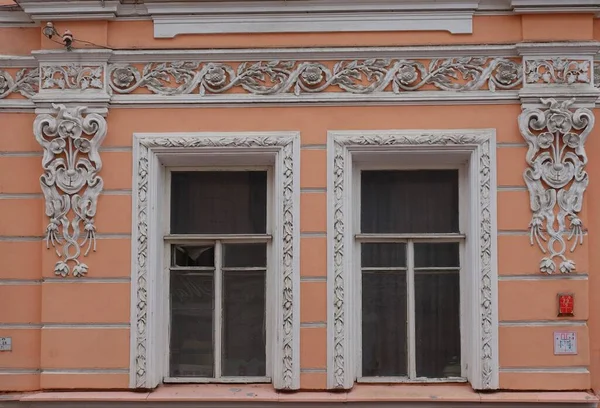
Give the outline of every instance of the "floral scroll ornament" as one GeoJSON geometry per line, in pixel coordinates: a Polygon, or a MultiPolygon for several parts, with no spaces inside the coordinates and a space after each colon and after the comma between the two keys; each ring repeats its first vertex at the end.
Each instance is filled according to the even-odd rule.
{"type": "Polygon", "coordinates": [[[426,65],[416,60],[375,58],[363,60],[337,61],[331,66],[309,61],[283,61],[277,60],[241,63],[237,65],[213,62],[189,62],[183,61],[146,64],[142,70],[132,65],[114,64],[108,69],[111,92],[128,95],[139,88],[147,88],[151,93],[168,96],[198,93],[202,96],[226,93],[235,88],[252,95],[313,94],[327,92],[330,87],[337,87],[344,92],[356,94],[367,94],[383,92],[399,93],[427,89],[428,85],[443,91],[505,90],[518,88],[522,81],[521,65],[507,58],[462,57],[458,58],[433,59],[426,65]]]}
{"type": "Polygon", "coordinates": [[[553,99],[541,99],[542,104],[550,106],[547,110],[527,109],[518,117],[520,130],[528,145],[526,160],[529,166],[523,174],[530,194],[530,204],[533,215],[530,225],[530,236],[531,246],[535,242],[546,256],[540,261],[540,272],[550,274],[555,273],[557,268],[556,259],[559,260],[558,270],[562,273],[569,273],[575,271],[575,263],[566,257],[567,241],[572,241],[570,252],[574,251],[578,243],[583,244],[584,232],[582,222],[578,215],[582,207],[584,192],[588,184],[588,175],[585,169],[587,158],[584,148],[585,142],[594,125],[594,115],[590,110],[583,108],[573,111],[569,109],[576,99],[559,102],[553,99]]]}
{"type": "Polygon", "coordinates": [[[62,259],[56,263],[54,271],[56,275],[65,277],[71,273],[76,277],[85,276],[89,267],[78,259],[84,246],[86,257],[91,249],[96,250],[96,228],[94,224],[98,197],[103,187],[103,180],[99,175],[102,165],[98,150],[106,134],[106,120],[101,116],[92,112],[83,117],[86,107],[77,107],[69,109],[62,105],[52,105],[58,112],[56,116],[45,114],[39,115],[34,122],[34,132],[36,139],[44,149],[42,164],[45,173],[39,179],[45,199],[46,214],[49,218],[49,223],[46,228],[46,242],[48,249],[51,244],[62,259]],[[71,268],[70,263],[75,263],[71,268]]]}

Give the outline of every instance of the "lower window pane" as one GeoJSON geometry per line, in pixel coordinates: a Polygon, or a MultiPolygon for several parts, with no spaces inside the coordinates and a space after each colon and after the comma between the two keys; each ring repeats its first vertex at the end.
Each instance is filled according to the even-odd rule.
{"type": "Polygon", "coordinates": [[[266,284],[264,271],[236,271],[236,272],[223,272],[223,336],[222,359],[222,376],[266,376],[265,311],[265,304],[266,284]]]}
{"type": "Polygon", "coordinates": [[[415,323],[416,351],[416,371],[417,377],[440,378],[461,376],[460,334],[460,302],[459,271],[433,271],[421,270],[415,272],[415,311],[416,319],[415,323]]]}
{"type": "Polygon", "coordinates": [[[214,377],[213,367],[214,363],[213,350],[213,323],[214,289],[213,272],[194,273],[190,272],[171,272],[170,288],[171,300],[170,377],[214,377]]]}
{"type": "Polygon", "coordinates": [[[363,271],[362,276],[362,376],[407,376],[407,307],[406,275],[405,271],[383,272],[369,272],[363,271]]]}

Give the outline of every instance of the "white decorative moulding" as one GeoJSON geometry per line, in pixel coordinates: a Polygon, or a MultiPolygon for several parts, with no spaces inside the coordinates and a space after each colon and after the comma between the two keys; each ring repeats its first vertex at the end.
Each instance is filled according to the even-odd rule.
{"type": "Polygon", "coordinates": [[[254,62],[243,62],[236,66],[232,64],[212,62],[189,62],[183,61],[146,64],[141,71],[133,65],[111,65],[109,73],[110,87],[114,93],[129,94],[140,88],[146,88],[152,93],[165,96],[195,94],[208,97],[212,94],[223,94],[235,88],[248,94],[259,96],[290,94],[297,95],[329,92],[331,86],[348,93],[358,94],[391,93],[396,94],[420,90],[429,85],[443,91],[507,90],[519,87],[522,77],[520,64],[507,58],[461,57],[462,58],[432,59],[427,65],[415,60],[378,58],[334,62],[331,67],[318,62],[302,61],[283,61],[277,60],[254,62]]]}
{"type": "Polygon", "coordinates": [[[38,92],[39,86],[39,70],[36,68],[21,68],[13,76],[8,71],[0,69],[0,99],[4,98],[13,93],[18,93],[27,98],[31,98],[38,92]]]}
{"type": "Polygon", "coordinates": [[[585,150],[585,141],[593,128],[595,119],[591,110],[585,108],[571,109],[575,99],[560,101],[550,98],[541,100],[546,109],[525,109],[519,117],[520,132],[528,145],[526,160],[529,167],[524,171],[524,178],[530,194],[530,204],[533,215],[529,226],[531,246],[537,244],[544,254],[539,266],[542,273],[551,274],[556,272],[567,273],[575,271],[575,262],[567,258],[567,252],[573,252],[578,244],[582,244],[584,237],[584,227],[579,216],[583,202],[583,197],[589,181],[588,175],[586,171],[587,157],[585,150]]]}
{"type": "Polygon", "coordinates": [[[68,89],[72,90],[103,89],[104,83],[104,73],[103,66],[84,66],[72,64],[61,66],[42,66],[41,85],[42,89],[59,89],[63,90],[68,89]]]}
{"type": "Polygon", "coordinates": [[[79,259],[83,249],[85,257],[92,250],[96,250],[96,227],[94,223],[98,197],[103,187],[103,181],[99,174],[102,164],[98,150],[107,132],[106,120],[101,116],[92,112],[84,116],[87,107],[81,106],[69,109],[63,105],[52,105],[56,111],[55,115],[46,114],[38,115],[34,122],[34,130],[35,138],[44,150],[42,162],[44,173],[39,179],[45,199],[46,215],[50,218],[46,230],[46,242],[48,249],[51,245],[62,259],[56,263],[54,270],[56,275],[65,277],[71,274],[75,277],[81,277],[87,274],[88,266],[79,259]]]}
{"type": "Polygon", "coordinates": [[[353,307],[353,299],[357,291],[352,255],[354,243],[352,178],[353,156],[358,154],[363,161],[370,153],[375,161],[378,153],[422,154],[444,151],[444,155],[459,154],[469,154],[470,185],[474,187],[468,209],[471,221],[468,227],[468,279],[473,282],[470,292],[464,294],[470,310],[477,311],[465,317],[467,329],[463,335],[468,336],[468,379],[475,390],[490,390],[498,388],[497,277],[496,221],[495,192],[496,188],[495,135],[493,130],[399,130],[395,131],[329,131],[328,148],[328,355],[328,388],[333,389],[351,389],[357,378],[356,366],[357,352],[355,340],[360,334],[355,317],[361,312],[353,307]]]}
{"type": "Polygon", "coordinates": [[[237,164],[246,157],[252,160],[259,156],[273,158],[275,179],[274,196],[278,198],[273,211],[277,228],[273,231],[273,267],[277,274],[274,299],[275,329],[274,350],[268,350],[272,357],[273,385],[280,390],[295,390],[299,388],[299,330],[300,326],[299,305],[299,247],[300,243],[299,204],[300,191],[299,176],[299,160],[300,138],[298,132],[257,132],[236,133],[134,134],[133,227],[132,252],[132,322],[130,383],[132,388],[154,388],[162,381],[168,344],[161,343],[167,327],[164,318],[164,309],[160,300],[165,296],[158,282],[163,273],[162,262],[163,235],[159,205],[163,191],[161,169],[163,159],[175,161],[178,154],[189,162],[190,157],[196,158],[199,165],[235,155],[237,164]]]}
{"type": "Polygon", "coordinates": [[[592,65],[590,60],[582,59],[577,60],[557,57],[550,59],[525,59],[525,78],[526,84],[564,84],[569,85],[581,83],[582,84],[590,84],[593,78],[592,71],[592,65]]]}

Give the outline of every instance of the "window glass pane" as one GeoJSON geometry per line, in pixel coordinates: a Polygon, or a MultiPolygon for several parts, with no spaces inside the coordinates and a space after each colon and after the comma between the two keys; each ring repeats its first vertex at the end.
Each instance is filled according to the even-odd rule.
{"type": "Polygon", "coordinates": [[[406,281],[406,273],[402,271],[392,272],[362,272],[362,376],[407,376],[407,317],[406,304],[407,300],[406,281]]]}
{"type": "Polygon", "coordinates": [[[223,272],[223,336],[222,359],[222,376],[266,376],[266,335],[265,306],[266,284],[264,271],[236,271],[236,272],[223,272]]]}
{"type": "Polygon", "coordinates": [[[213,323],[214,289],[213,272],[171,272],[170,284],[171,300],[170,357],[170,377],[213,377],[213,367],[214,363],[213,350],[213,323]]]}
{"type": "Polygon", "coordinates": [[[266,244],[262,243],[253,243],[249,244],[227,244],[223,245],[223,267],[266,267],[266,244]]]}
{"type": "Polygon", "coordinates": [[[458,223],[458,170],[420,170],[416,171],[361,171],[361,233],[442,233],[459,232],[458,223]]]}
{"type": "Polygon", "coordinates": [[[241,234],[266,233],[267,191],[267,171],[196,171],[194,172],[172,172],[171,177],[171,234],[241,234]]]}
{"type": "Polygon", "coordinates": [[[459,243],[414,243],[415,259],[415,268],[432,267],[459,267],[459,243]]]}
{"type": "Polygon", "coordinates": [[[374,267],[406,267],[406,245],[403,243],[363,243],[361,246],[361,265],[363,268],[374,267]]]}
{"type": "Polygon", "coordinates": [[[201,266],[206,267],[214,267],[214,246],[201,246],[179,245],[173,245],[172,266],[178,266],[183,267],[190,266],[197,267],[201,266]]]}
{"type": "Polygon", "coordinates": [[[460,377],[461,373],[460,336],[460,302],[459,271],[417,270],[415,274],[415,305],[416,373],[418,377],[440,378],[449,377],[460,377]]]}

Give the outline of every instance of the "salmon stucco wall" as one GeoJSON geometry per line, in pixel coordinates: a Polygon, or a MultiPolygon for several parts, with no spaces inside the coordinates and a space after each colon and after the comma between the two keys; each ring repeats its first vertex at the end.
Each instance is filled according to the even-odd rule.
{"type": "MultiPolygon", "coordinates": [[[[97,251],[86,259],[94,278],[57,278],[52,275],[56,256],[39,238],[45,226],[39,183],[41,151],[32,141],[31,130],[32,115],[2,114],[2,120],[13,132],[1,149],[12,154],[0,156],[0,169],[20,169],[16,172],[2,171],[0,177],[1,193],[7,196],[0,203],[4,217],[0,226],[0,257],[7,267],[1,269],[2,279],[18,279],[14,284],[0,286],[2,321],[20,324],[24,327],[2,330],[3,335],[12,336],[15,343],[14,354],[0,354],[0,366],[17,369],[42,369],[41,374],[13,375],[10,382],[2,382],[3,389],[128,388],[129,318],[132,152],[132,134],[140,132],[210,132],[296,130],[301,134],[301,311],[301,389],[322,389],[326,388],[327,340],[326,315],[326,205],[326,138],[328,130],[493,128],[497,130],[500,359],[500,387],[507,389],[587,389],[591,386],[589,373],[561,373],[560,369],[587,367],[590,363],[589,329],[585,326],[548,326],[524,323],[556,321],[556,293],[573,292],[577,301],[577,316],[559,320],[587,322],[590,301],[588,279],[543,279],[538,270],[540,251],[529,245],[528,226],[530,218],[529,199],[522,177],[526,150],[516,123],[521,108],[511,105],[497,106],[316,107],[151,109],[112,109],[107,117],[108,133],[102,147],[104,190],[99,200],[96,224],[99,236],[97,251]],[[554,356],[552,330],[575,329],[578,335],[580,353],[575,356],[554,356]]],[[[589,252],[588,240],[573,254],[579,270],[585,277],[595,259],[589,252]]],[[[587,197],[582,216],[583,224],[589,224],[587,197]]],[[[587,153],[593,157],[593,146],[587,153]]]]}
{"type": "MultiPolygon", "coordinates": [[[[131,323],[132,149],[134,133],[300,131],[300,388],[305,391],[327,389],[327,308],[330,302],[327,296],[327,132],[333,130],[444,129],[496,129],[498,237],[499,388],[507,390],[600,390],[600,275],[600,252],[592,250],[600,245],[600,217],[594,209],[600,200],[600,129],[594,128],[586,144],[590,180],[580,216],[586,229],[584,243],[569,257],[577,263],[577,274],[546,276],[538,271],[542,252],[530,244],[529,225],[531,220],[530,197],[523,178],[527,147],[519,130],[518,119],[527,96],[515,92],[511,99],[463,103],[426,101],[421,105],[360,102],[356,106],[295,104],[204,106],[126,105],[107,105],[107,135],[100,149],[104,189],[99,198],[95,223],[98,234],[97,249],[85,259],[92,273],[83,278],[54,276],[55,252],[42,240],[48,222],[40,184],[42,150],[31,132],[37,108],[48,110],[48,101],[36,101],[26,109],[17,104],[32,99],[17,92],[4,98],[15,104],[0,113],[0,337],[12,337],[13,351],[0,353],[0,391],[22,391],[60,389],[129,389],[131,323]],[[553,331],[570,330],[578,335],[578,355],[556,356],[553,349],[553,331]],[[557,293],[574,293],[577,311],[573,317],[557,317],[557,293]]],[[[581,43],[581,49],[600,39],[600,21],[591,13],[515,14],[491,13],[473,17],[473,33],[456,35],[441,31],[415,32],[317,33],[181,35],[171,39],[154,38],[152,20],[64,21],[58,23],[101,49],[109,48],[124,53],[133,50],[271,49],[297,47],[475,46],[487,47],[534,43],[581,43]]],[[[43,36],[42,26],[0,27],[0,49],[2,56],[25,57],[37,50],[61,50],[63,46],[43,36]]],[[[150,95],[150,91],[140,88],[131,95],[150,95]]],[[[5,68],[14,77],[17,73],[16,65],[5,68]]],[[[518,61],[523,56],[515,52],[511,58],[518,61]]],[[[438,89],[428,83],[424,92],[438,89]]],[[[570,94],[561,87],[562,98],[570,94]]],[[[595,104],[591,95],[586,106],[595,104]]]]}

